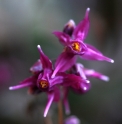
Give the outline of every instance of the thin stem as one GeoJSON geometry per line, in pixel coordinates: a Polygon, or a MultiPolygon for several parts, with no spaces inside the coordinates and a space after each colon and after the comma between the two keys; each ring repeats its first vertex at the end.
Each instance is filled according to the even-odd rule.
{"type": "Polygon", "coordinates": [[[58,124],[63,124],[63,110],[62,103],[61,99],[58,103],[58,124]]]}
{"type": "Polygon", "coordinates": [[[47,115],[47,117],[45,119],[45,124],[53,124],[52,121],[51,117],[49,116],[51,115],[47,115]]]}

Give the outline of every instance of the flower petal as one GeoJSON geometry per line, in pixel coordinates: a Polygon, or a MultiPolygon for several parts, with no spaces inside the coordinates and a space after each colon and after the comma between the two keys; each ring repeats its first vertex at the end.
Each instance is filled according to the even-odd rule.
{"type": "Polygon", "coordinates": [[[53,71],[52,78],[56,75],[57,72],[63,72],[67,70],[71,67],[73,66],[76,61],[76,56],[74,56],[74,55],[69,53],[65,51],[61,53],[56,61],[55,66],[55,70],[53,71]]]}
{"type": "Polygon", "coordinates": [[[58,31],[54,31],[53,33],[59,40],[62,45],[67,46],[68,42],[70,41],[70,37],[65,33],[58,31]]]}
{"type": "Polygon", "coordinates": [[[88,91],[91,87],[90,81],[82,79],[81,77],[73,74],[67,74],[67,77],[64,78],[64,82],[63,85],[67,87],[70,87],[75,91],[79,93],[84,93],[88,91]]]}
{"type": "Polygon", "coordinates": [[[77,63],[76,65],[75,63],[76,73],[77,74],[83,78],[83,79],[87,79],[83,69],[83,65],[79,63],[77,63]]]}
{"type": "Polygon", "coordinates": [[[80,57],[87,60],[92,60],[103,61],[107,61],[113,63],[114,63],[114,60],[111,59],[105,56],[101,53],[96,51],[93,49],[91,49],[90,47],[86,49],[88,50],[84,53],[86,54],[81,55],[80,57]]]}
{"type": "Polygon", "coordinates": [[[89,29],[90,22],[89,21],[89,14],[90,8],[87,8],[84,19],[77,25],[74,31],[72,36],[74,40],[75,39],[79,39],[83,41],[86,37],[88,33],[89,29]]]}
{"type": "Polygon", "coordinates": [[[42,71],[43,69],[42,68],[42,64],[40,60],[41,59],[37,60],[38,61],[34,63],[34,64],[30,69],[31,72],[33,73],[37,73],[42,71]]]}
{"type": "Polygon", "coordinates": [[[94,77],[100,79],[104,81],[109,81],[109,77],[102,74],[91,69],[84,69],[84,74],[85,72],[86,76],[94,77]]]}
{"type": "Polygon", "coordinates": [[[53,93],[48,93],[48,101],[46,107],[44,111],[44,117],[46,117],[50,107],[53,101],[54,97],[54,93],[52,92],[53,93]]]}
{"type": "Polygon", "coordinates": [[[59,85],[59,84],[63,83],[64,76],[64,72],[62,75],[62,73],[58,73],[58,75],[57,75],[53,78],[50,79],[48,78],[50,85],[50,89],[54,87],[55,85],[59,85]]]}
{"type": "Polygon", "coordinates": [[[26,79],[24,81],[20,82],[20,84],[15,86],[11,86],[10,85],[9,90],[15,90],[26,87],[33,86],[34,79],[35,78],[31,77],[26,79]]]}
{"type": "Polygon", "coordinates": [[[52,68],[52,62],[50,60],[43,52],[40,45],[37,46],[37,47],[39,51],[40,55],[40,59],[42,64],[43,69],[46,70],[44,69],[51,70],[52,68]]]}

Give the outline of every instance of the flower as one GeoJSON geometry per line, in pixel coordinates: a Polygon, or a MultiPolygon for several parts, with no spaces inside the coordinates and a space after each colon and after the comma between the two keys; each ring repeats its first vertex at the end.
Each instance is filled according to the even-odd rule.
{"type": "MultiPolygon", "coordinates": [[[[67,64],[67,67],[70,67],[74,64],[73,63],[75,64],[75,58],[73,62],[72,59],[76,57],[73,56],[77,55],[83,59],[89,60],[106,61],[113,63],[115,61],[105,56],[98,50],[96,48],[89,44],[84,43],[84,41],[87,36],[89,29],[90,22],[89,21],[89,14],[90,8],[87,8],[84,19],[76,26],[73,20],[70,20],[65,26],[63,30],[63,32],[58,31],[54,31],[53,34],[59,39],[60,43],[64,46],[64,50],[58,58],[58,60],[62,61],[63,63],[67,64]],[[69,66],[69,62],[71,62],[71,65],[69,66]]],[[[55,68],[59,68],[55,70],[57,70],[63,66],[65,65],[61,63],[61,65],[59,62],[59,66],[57,63],[55,66],[55,68]]],[[[57,73],[55,72],[53,73],[56,73],[52,75],[54,75],[57,73]]]]}
{"type": "MultiPolygon", "coordinates": [[[[40,46],[39,44],[37,47],[39,51],[40,55],[40,59],[30,68],[31,73],[32,71],[32,76],[28,78],[27,78],[19,83],[19,85],[9,87],[9,90],[15,90],[26,87],[29,87],[28,93],[33,94],[37,94],[42,92],[46,92],[48,96],[48,99],[47,104],[44,111],[44,116],[45,118],[53,101],[55,102],[59,101],[60,97],[60,87],[58,86],[63,86],[64,88],[71,87],[75,89],[76,90],[80,91],[84,90],[82,84],[85,80],[81,80],[83,79],[79,76],[76,76],[71,74],[67,74],[63,72],[59,72],[52,78],[52,75],[55,70],[56,69],[53,69],[52,63],[50,59],[44,54],[40,46]]],[[[67,95],[66,91],[63,96],[65,108],[66,108],[66,113],[69,113],[70,111],[68,106],[67,95]]],[[[56,61],[57,64],[61,62],[60,61],[56,61]]],[[[60,67],[59,71],[62,69],[63,71],[63,67],[61,68],[60,67]]],[[[65,66],[64,67],[65,69],[65,66]]]]}
{"type": "Polygon", "coordinates": [[[80,124],[80,120],[75,116],[73,115],[65,119],[64,124],[80,124]]]}

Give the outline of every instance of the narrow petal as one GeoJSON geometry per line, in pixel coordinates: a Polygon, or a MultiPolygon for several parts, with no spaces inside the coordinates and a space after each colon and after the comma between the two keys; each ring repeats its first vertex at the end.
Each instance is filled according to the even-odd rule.
{"type": "Polygon", "coordinates": [[[74,20],[73,21],[72,19],[68,21],[64,27],[63,31],[64,33],[70,35],[68,36],[72,36],[72,34],[76,26],[74,20]]]}
{"type": "Polygon", "coordinates": [[[70,41],[70,37],[65,33],[57,31],[54,31],[53,33],[59,40],[62,45],[67,46],[68,42],[70,41]]]}
{"type": "Polygon", "coordinates": [[[80,57],[87,60],[94,60],[101,61],[105,61],[109,62],[114,63],[114,60],[111,59],[98,52],[97,52],[94,50],[90,48],[88,48],[86,52],[84,52],[86,53],[80,56],[80,57]]]}
{"type": "Polygon", "coordinates": [[[31,81],[30,83],[27,83],[14,86],[9,87],[9,90],[15,90],[26,87],[32,86],[32,85],[31,81]]]}
{"type": "Polygon", "coordinates": [[[84,79],[87,79],[83,69],[83,65],[79,63],[77,63],[76,65],[75,63],[76,73],[84,79]]]}
{"type": "Polygon", "coordinates": [[[46,107],[44,111],[44,117],[46,117],[50,107],[53,101],[54,97],[54,93],[49,93],[48,96],[48,101],[46,107]]]}
{"type": "Polygon", "coordinates": [[[84,74],[85,72],[86,76],[94,77],[100,79],[104,81],[109,81],[109,77],[102,74],[91,69],[84,69],[84,74]]]}
{"type": "Polygon", "coordinates": [[[56,61],[55,65],[55,69],[52,75],[52,79],[56,74],[58,72],[63,72],[67,70],[71,67],[73,66],[76,61],[76,56],[75,56],[72,54],[68,53],[65,51],[61,53],[56,61]]]}
{"type": "MultiPolygon", "coordinates": [[[[9,87],[9,90],[16,90],[21,88],[28,87],[34,85],[35,79],[34,75],[33,77],[28,78],[20,82],[18,85],[9,87]]],[[[35,85],[36,85],[36,84],[35,83],[35,85]]]]}
{"type": "Polygon", "coordinates": [[[77,25],[73,33],[73,36],[71,36],[75,39],[78,38],[83,41],[86,37],[88,33],[90,24],[89,19],[89,14],[90,8],[87,8],[84,19],[77,25]]]}
{"type": "Polygon", "coordinates": [[[42,64],[40,60],[41,59],[37,60],[38,61],[34,63],[34,64],[30,69],[31,72],[33,73],[37,73],[43,70],[42,68],[42,64]]]}
{"type": "Polygon", "coordinates": [[[37,46],[37,47],[39,51],[40,55],[40,59],[42,64],[43,69],[46,69],[51,70],[52,68],[52,62],[50,60],[43,52],[40,45],[37,46]]]}
{"type": "Polygon", "coordinates": [[[48,79],[50,83],[50,88],[55,87],[53,86],[58,85],[62,83],[64,78],[64,73],[62,76],[62,72],[59,76],[59,74],[54,77],[55,78],[48,79]]]}

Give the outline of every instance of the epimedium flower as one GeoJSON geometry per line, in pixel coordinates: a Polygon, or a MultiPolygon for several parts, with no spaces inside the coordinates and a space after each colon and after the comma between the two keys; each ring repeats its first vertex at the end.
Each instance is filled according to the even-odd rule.
{"type": "Polygon", "coordinates": [[[66,71],[68,67],[70,67],[74,64],[73,63],[75,64],[76,59],[75,55],[78,55],[80,58],[88,60],[106,61],[109,62],[114,63],[114,60],[111,59],[105,56],[98,50],[93,46],[89,44],[83,42],[86,38],[89,30],[90,21],[89,23],[89,14],[90,8],[87,8],[84,19],[76,26],[74,21],[72,20],[69,21],[65,26],[63,30],[63,32],[59,31],[54,31],[53,34],[58,38],[60,43],[64,46],[64,50],[58,58],[57,61],[62,61],[62,63],[56,63],[55,67],[56,69],[53,75],[54,77],[60,68],[61,68],[66,64],[67,64],[66,68],[62,71],[66,71]],[[69,63],[69,62],[71,62],[70,66],[69,63]]]}
{"type": "Polygon", "coordinates": [[[59,94],[58,96],[59,92],[57,85],[56,87],[55,85],[62,82],[63,81],[63,77],[62,75],[54,76],[56,77],[52,79],[50,78],[53,71],[52,64],[52,63],[49,59],[43,52],[41,49],[40,45],[37,46],[37,47],[39,51],[40,55],[40,59],[30,68],[30,70],[33,74],[32,76],[26,79],[19,83],[19,85],[9,87],[10,90],[14,90],[26,87],[29,87],[29,93],[32,94],[36,94],[42,92],[46,92],[48,96],[48,101],[44,112],[44,116],[45,118],[50,107],[52,102],[55,101],[59,100],[59,94]]]}
{"type": "MultiPolygon", "coordinates": [[[[39,44],[37,47],[40,54],[40,59],[36,62],[34,64],[30,69],[31,73],[32,71],[32,76],[28,78],[27,78],[19,83],[18,85],[9,87],[10,90],[15,90],[26,87],[30,87],[29,88],[28,92],[31,94],[37,94],[42,92],[46,92],[48,97],[47,105],[46,106],[44,112],[44,116],[45,118],[53,101],[56,102],[58,102],[60,98],[60,88],[59,86],[67,87],[71,87],[77,90],[81,90],[82,92],[83,88],[82,83],[86,81],[87,80],[83,80],[80,76],[73,75],[71,74],[67,74],[63,72],[58,72],[52,79],[52,75],[55,70],[56,69],[53,69],[52,63],[50,59],[44,54],[39,44]]],[[[66,109],[66,113],[68,113],[67,111],[71,112],[70,111],[68,106],[67,95],[65,91],[63,97],[64,101],[64,105],[66,109]]],[[[59,60],[57,63],[60,62],[59,60]]]]}

